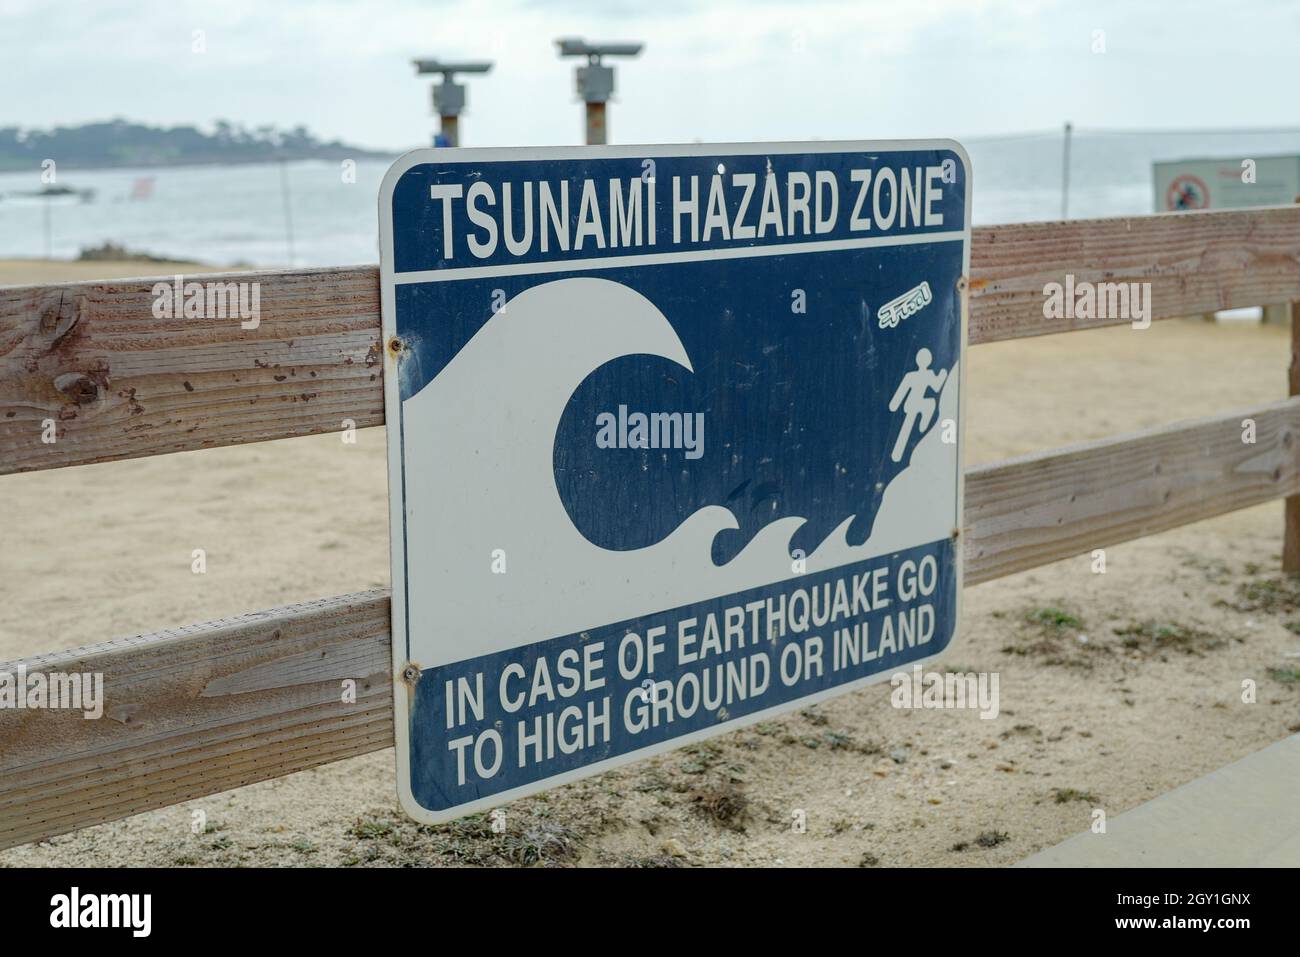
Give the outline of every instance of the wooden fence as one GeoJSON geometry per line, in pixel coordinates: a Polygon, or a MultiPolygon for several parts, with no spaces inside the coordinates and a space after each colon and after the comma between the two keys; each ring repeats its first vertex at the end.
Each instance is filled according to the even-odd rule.
{"type": "MultiPolygon", "coordinates": [[[[88,722],[75,710],[0,710],[0,847],[20,844],[388,747],[392,741],[388,592],[371,590],[0,664],[0,670],[103,672],[106,704],[104,718],[88,722]],[[340,681],[357,680],[357,702],[340,704],[340,681]]],[[[46,469],[340,430],[346,418],[359,427],[383,424],[378,270],[376,266],[230,274],[231,281],[260,282],[261,324],[252,331],[229,319],[155,318],[151,279],[0,288],[0,473],[46,469]],[[57,421],[58,442],[41,442],[43,421],[57,421]]],[[[965,502],[966,584],[973,584],[1280,497],[1288,497],[1286,563],[1294,571],[1300,560],[1300,398],[1135,434],[1031,455],[968,471],[965,502]],[[1242,442],[1242,418],[1256,421],[1257,442],[1242,442]]],[[[1300,207],[984,227],[975,230],[969,284],[971,345],[1115,324],[1127,319],[1045,320],[1043,287],[1071,273],[1080,282],[1150,282],[1153,319],[1190,316],[1220,309],[1300,301],[1300,207]]],[[[1299,338],[1293,330],[1292,396],[1300,392],[1299,338]]]]}

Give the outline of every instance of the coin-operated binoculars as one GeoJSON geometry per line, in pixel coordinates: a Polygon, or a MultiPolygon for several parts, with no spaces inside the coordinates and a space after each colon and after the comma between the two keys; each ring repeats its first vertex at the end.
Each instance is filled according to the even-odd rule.
{"type": "Polygon", "coordinates": [[[607,140],[606,105],[614,90],[614,69],[601,60],[607,56],[635,57],[642,51],[644,44],[630,42],[597,44],[573,37],[555,40],[561,57],[585,57],[588,63],[575,69],[576,91],[586,104],[586,144],[591,145],[604,145],[607,140]]]}
{"type": "Polygon", "coordinates": [[[430,74],[441,74],[442,81],[434,84],[432,91],[433,110],[440,116],[440,132],[434,139],[434,146],[459,146],[459,117],[466,105],[465,86],[454,81],[454,73],[488,73],[492,67],[492,61],[475,61],[445,62],[435,59],[420,59],[412,61],[419,75],[430,74]]]}

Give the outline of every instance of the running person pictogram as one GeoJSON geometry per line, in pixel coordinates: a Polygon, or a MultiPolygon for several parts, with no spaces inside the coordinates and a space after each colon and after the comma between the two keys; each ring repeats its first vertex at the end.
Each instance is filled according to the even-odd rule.
{"type": "Polygon", "coordinates": [[[933,357],[928,349],[921,347],[916,356],[918,369],[905,374],[889,405],[889,411],[896,412],[901,405],[904,412],[904,421],[891,455],[892,462],[900,462],[913,430],[920,419],[919,434],[925,434],[937,409],[937,400],[926,395],[931,388],[937,395],[945,382],[948,374],[947,370],[932,371],[928,368],[933,357]]]}

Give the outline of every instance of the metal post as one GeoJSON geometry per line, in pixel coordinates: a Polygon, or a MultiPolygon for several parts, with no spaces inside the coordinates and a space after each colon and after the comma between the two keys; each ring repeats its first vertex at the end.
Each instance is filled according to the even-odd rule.
{"type": "MultiPolygon", "coordinates": [[[[1292,496],[1285,499],[1285,519],[1282,564],[1283,571],[1290,574],[1300,574],[1300,496],[1292,496]]],[[[1291,355],[1289,369],[1289,396],[1300,396],[1300,302],[1292,301],[1290,305],[1291,333],[1291,355]]]]}
{"type": "Polygon", "coordinates": [[[455,114],[442,114],[440,117],[440,134],[443,141],[442,145],[450,147],[455,147],[459,145],[458,121],[459,117],[455,114]]]}
{"type": "Polygon", "coordinates": [[[608,142],[607,115],[607,103],[614,90],[614,69],[601,61],[603,56],[637,56],[644,47],[639,43],[617,43],[591,44],[579,38],[562,38],[555,41],[561,57],[585,57],[588,63],[575,69],[576,90],[585,103],[585,142],[589,145],[603,145],[608,142]]]}
{"type": "Polygon", "coordinates": [[[459,130],[459,117],[465,108],[466,100],[465,86],[454,80],[455,73],[487,73],[493,65],[490,61],[444,62],[433,59],[412,60],[418,75],[429,74],[441,74],[442,81],[434,84],[432,91],[433,108],[440,118],[440,131],[433,140],[433,145],[454,147],[460,145],[459,130]]]}
{"type": "Polygon", "coordinates": [[[607,141],[606,110],[606,102],[587,102],[586,107],[586,124],[585,141],[587,145],[605,145],[607,141]]]}
{"type": "Polygon", "coordinates": [[[1071,122],[1065,122],[1064,127],[1062,179],[1061,210],[1061,220],[1068,219],[1068,205],[1070,174],[1070,158],[1072,127],[1071,122]]]}
{"type": "Polygon", "coordinates": [[[43,224],[44,246],[45,258],[48,260],[52,258],[52,243],[51,210],[50,208],[51,198],[48,194],[43,197],[43,224]]]}
{"type": "Polygon", "coordinates": [[[286,236],[288,256],[288,265],[293,266],[295,260],[293,228],[287,166],[286,160],[280,159],[280,174],[286,230],[286,236]]]}

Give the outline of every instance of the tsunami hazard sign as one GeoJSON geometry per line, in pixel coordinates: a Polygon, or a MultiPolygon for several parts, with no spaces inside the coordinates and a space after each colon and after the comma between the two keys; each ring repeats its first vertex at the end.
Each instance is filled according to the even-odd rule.
{"type": "Polygon", "coordinates": [[[393,570],[392,623],[397,759],[402,805],[421,822],[446,820],[887,678],[947,649],[957,626],[961,587],[962,373],[971,176],[965,152],[951,140],[545,149],[446,149],[411,152],[390,168],[380,193],[382,297],[393,570]]]}

